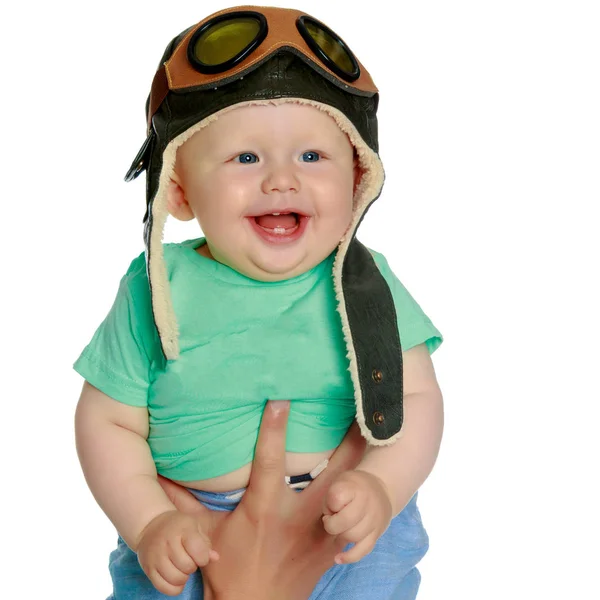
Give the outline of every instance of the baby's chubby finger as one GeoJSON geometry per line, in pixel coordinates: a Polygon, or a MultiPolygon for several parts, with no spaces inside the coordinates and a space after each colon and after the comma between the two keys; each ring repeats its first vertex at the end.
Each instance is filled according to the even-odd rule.
{"type": "Polygon", "coordinates": [[[341,531],[336,531],[335,526],[331,528],[333,531],[332,535],[336,535],[340,540],[346,543],[356,543],[362,540],[372,533],[373,529],[367,515],[360,519],[357,524],[344,529],[341,531]]]}
{"type": "Polygon", "coordinates": [[[166,580],[164,578],[158,571],[154,571],[150,576],[150,579],[154,587],[160,592],[166,595],[173,596],[180,594],[183,590],[185,586],[185,583],[180,585],[173,585],[166,580]]]}
{"type": "MultiPolygon", "coordinates": [[[[203,567],[207,565],[211,559],[218,559],[218,554],[211,547],[210,541],[205,535],[198,531],[186,533],[182,538],[182,548],[193,563],[193,567],[192,571],[186,570],[184,572],[189,573],[194,572],[199,567],[203,567]]],[[[184,565],[189,569],[189,564],[184,565]]]]}
{"type": "Polygon", "coordinates": [[[326,531],[331,535],[339,535],[358,525],[364,517],[364,511],[360,510],[356,503],[354,502],[344,507],[340,512],[338,512],[332,515],[327,515],[323,517],[323,524],[326,531]]]}
{"type": "Polygon", "coordinates": [[[335,558],[335,562],[338,564],[348,564],[357,562],[372,551],[377,540],[377,536],[372,533],[357,543],[351,548],[345,552],[338,554],[335,558]]]}
{"type": "Polygon", "coordinates": [[[173,562],[171,556],[165,554],[146,572],[154,586],[163,593],[169,595],[175,595],[181,592],[190,576],[178,569],[173,562]]]}
{"type": "Polygon", "coordinates": [[[186,547],[186,543],[183,537],[180,545],[171,549],[169,556],[170,560],[177,569],[184,574],[189,575],[193,573],[197,570],[198,566],[186,547]]]}
{"type": "MultiPolygon", "coordinates": [[[[325,505],[330,513],[337,513],[354,500],[356,491],[354,486],[347,481],[339,480],[332,483],[327,493],[326,498],[325,505]]],[[[344,477],[343,473],[341,477],[344,477]]]]}

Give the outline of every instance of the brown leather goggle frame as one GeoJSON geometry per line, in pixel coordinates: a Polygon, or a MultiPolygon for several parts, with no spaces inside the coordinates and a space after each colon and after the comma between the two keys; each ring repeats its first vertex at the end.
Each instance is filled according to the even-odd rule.
{"type": "Polygon", "coordinates": [[[351,94],[353,90],[363,94],[374,94],[378,92],[370,75],[361,63],[356,59],[360,69],[360,77],[351,83],[345,81],[320,61],[299,32],[296,23],[299,17],[311,17],[305,13],[292,9],[269,7],[244,6],[226,9],[210,16],[191,28],[166,62],[161,65],[155,75],[152,85],[148,110],[148,128],[150,132],[153,117],[170,90],[184,90],[188,88],[199,88],[212,85],[225,80],[236,80],[258,63],[285,47],[295,50],[307,58],[311,64],[324,71],[333,78],[341,83],[351,94]],[[258,47],[231,69],[220,73],[212,74],[201,73],[193,67],[188,58],[187,47],[195,32],[206,23],[222,15],[249,10],[259,12],[267,19],[268,32],[265,39],[258,47]]]}

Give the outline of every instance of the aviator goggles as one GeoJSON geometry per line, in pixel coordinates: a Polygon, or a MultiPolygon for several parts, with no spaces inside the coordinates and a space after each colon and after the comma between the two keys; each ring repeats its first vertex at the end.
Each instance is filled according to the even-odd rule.
{"type": "Polygon", "coordinates": [[[297,10],[261,7],[260,10],[241,10],[234,8],[219,12],[192,27],[170,57],[159,69],[153,81],[148,118],[148,124],[169,90],[180,90],[193,87],[198,88],[237,79],[245,72],[283,47],[298,51],[314,65],[320,67],[340,82],[344,88],[354,88],[368,96],[378,91],[366,69],[361,65],[347,45],[338,35],[318,20],[297,10]]]}
{"type": "Polygon", "coordinates": [[[210,89],[240,79],[282,48],[286,48],[306,59],[310,65],[344,90],[363,96],[371,96],[378,92],[371,77],[340,36],[318,20],[298,10],[272,7],[234,7],[214,14],[189,29],[165,62],[159,66],[152,83],[147,114],[149,136],[125,177],[126,182],[134,179],[144,168],[143,159],[152,136],[152,119],[169,92],[174,91],[210,89]]]}
{"type": "MultiPolygon", "coordinates": [[[[219,73],[229,70],[258,48],[267,37],[269,30],[267,17],[262,13],[254,11],[238,11],[214,17],[200,26],[193,34],[187,45],[187,56],[190,63],[199,73],[210,74],[219,73]]],[[[355,82],[360,76],[360,68],[356,59],[342,39],[330,29],[315,19],[306,15],[300,15],[295,20],[296,29],[313,53],[327,67],[344,81],[355,82]]],[[[293,35],[286,41],[294,43],[293,35]]]]}

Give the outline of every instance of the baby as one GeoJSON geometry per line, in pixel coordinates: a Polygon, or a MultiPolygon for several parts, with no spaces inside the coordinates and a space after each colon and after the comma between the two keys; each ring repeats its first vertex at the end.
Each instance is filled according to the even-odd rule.
{"type": "Polygon", "coordinates": [[[416,503],[416,490],[431,471],[441,436],[441,398],[429,356],[443,338],[392,272],[384,256],[358,243],[355,230],[383,186],[383,169],[377,153],[377,91],[368,73],[334,31],[304,13],[287,9],[244,7],[224,10],[181,33],[169,44],[158,69],[147,104],[148,137],[127,176],[128,181],[147,169],[146,251],[132,262],[121,282],[115,303],[74,366],[86,380],[76,413],[77,449],[91,492],[121,535],[109,562],[115,598],[203,598],[200,568],[219,557],[193,518],[177,511],[157,482],[157,473],[187,487],[207,508],[232,511],[247,487],[262,411],[268,399],[291,399],[286,446],[286,482],[299,491],[318,476],[355,418],[369,446],[359,467],[340,476],[330,488],[324,519],[325,530],[349,543],[310,598],[413,598],[419,583],[416,565],[428,548],[416,503]],[[180,220],[197,219],[205,237],[168,245],[161,242],[168,213],[180,220]],[[426,457],[410,454],[418,443],[427,445],[426,457]]]}

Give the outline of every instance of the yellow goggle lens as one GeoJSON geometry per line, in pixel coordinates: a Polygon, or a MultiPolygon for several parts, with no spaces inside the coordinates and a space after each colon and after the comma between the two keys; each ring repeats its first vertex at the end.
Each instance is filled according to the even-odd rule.
{"type": "Polygon", "coordinates": [[[215,66],[224,63],[238,55],[258,36],[260,29],[260,23],[254,18],[236,18],[218,23],[211,27],[202,35],[198,39],[193,48],[193,53],[197,60],[206,65],[215,66]]]}
{"type": "Polygon", "coordinates": [[[354,66],[348,54],[335,38],[312,22],[306,22],[305,27],[311,37],[320,48],[339,68],[348,73],[354,72],[354,66]]]}

